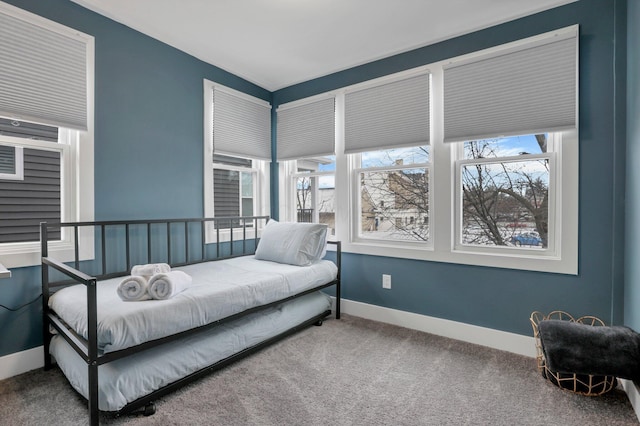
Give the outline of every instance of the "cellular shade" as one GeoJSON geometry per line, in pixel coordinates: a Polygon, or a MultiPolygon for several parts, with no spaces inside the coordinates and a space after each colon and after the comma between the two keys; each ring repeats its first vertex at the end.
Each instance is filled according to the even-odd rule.
{"type": "Polygon", "coordinates": [[[282,108],[277,111],[277,154],[278,160],[286,160],[309,157],[331,155],[335,154],[335,98],[332,97],[300,105],[282,108]]]}
{"type": "Polygon", "coordinates": [[[430,132],[430,119],[429,115],[430,101],[429,95],[430,89],[430,74],[422,74],[416,76],[351,92],[345,94],[345,153],[351,153],[408,146],[416,146],[428,144],[430,132]]]}
{"type": "Polygon", "coordinates": [[[215,86],[214,90],[213,123],[213,143],[214,153],[225,155],[267,160],[271,160],[271,120],[270,105],[264,101],[245,95],[233,93],[228,89],[222,89],[215,86]]]}
{"type": "Polygon", "coordinates": [[[444,67],[444,142],[455,142],[484,139],[503,136],[542,133],[577,128],[577,30],[563,36],[553,36],[541,42],[530,43],[497,55],[479,57],[463,63],[444,67]]]}
{"type": "Polygon", "coordinates": [[[13,12],[14,8],[0,7],[0,116],[60,127],[82,130],[87,130],[87,46],[91,37],[54,23],[50,23],[39,17],[32,19],[26,18],[31,14],[13,12]]]}

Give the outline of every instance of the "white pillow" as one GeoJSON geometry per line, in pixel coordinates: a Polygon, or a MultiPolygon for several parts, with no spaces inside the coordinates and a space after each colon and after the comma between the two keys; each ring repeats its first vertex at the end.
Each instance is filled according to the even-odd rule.
{"type": "Polygon", "coordinates": [[[271,218],[265,227],[255,253],[255,259],[266,260],[300,266],[306,266],[322,258],[326,251],[326,243],[327,225],[323,224],[309,223],[277,222],[271,218]]]}

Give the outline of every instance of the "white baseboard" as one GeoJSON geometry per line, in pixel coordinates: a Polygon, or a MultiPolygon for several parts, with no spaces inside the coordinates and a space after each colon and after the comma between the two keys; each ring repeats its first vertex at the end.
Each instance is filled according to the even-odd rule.
{"type": "Polygon", "coordinates": [[[0,358],[0,380],[1,380],[27,372],[44,366],[43,350],[43,346],[39,346],[31,349],[7,355],[0,358]]]}
{"type": "Polygon", "coordinates": [[[516,334],[434,317],[367,304],[346,299],[341,299],[341,311],[347,314],[421,331],[441,336],[476,344],[531,357],[536,357],[535,341],[533,337],[516,334]]]}
{"type": "Polygon", "coordinates": [[[630,380],[624,379],[618,379],[623,388],[627,395],[637,416],[640,422],[640,391],[634,382],[630,380]]]}

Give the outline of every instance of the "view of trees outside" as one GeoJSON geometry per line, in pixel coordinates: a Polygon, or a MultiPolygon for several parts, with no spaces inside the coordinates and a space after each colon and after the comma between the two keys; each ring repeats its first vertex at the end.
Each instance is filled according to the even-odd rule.
{"type": "MultiPolygon", "coordinates": [[[[328,186],[321,186],[321,179],[317,176],[304,176],[296,178],[296,196],[297,222],[314,222],[326,224],[329,229],[329,235],[335,235],[335,212],[334,203],[335,185],[328,186]]],[[[329,181],[333,184],[333,179],[324,179],[329,181]]]]}
{"type": "Polygon", "coordinates": [[[549,190],[549,159],[532,156],[547,153],[547,134],[467,142],[464,148],[466,159],[479,161],[465,162],[460,169],[462,189],[462,244],[500,246],[520,246],[546,248],[548,244],[549,190]]]}
{"type": "Polygon", "coordinates": [[[335,156],[329,156],[316,159],[311,159],[299,162],[298,169],[298,174],[295,179],[297,220],[299,222],[309,222],[322,223],[327,225],[329,235],[335,235],[335,210],[334,205],[335,183],[335,156]]]}
{"type": "MultiPolygon", "coordinates": [[[[546,156],[548,135],[540,134],[468,142],[464,144],[464,152],[459,170],[461,189],[461,242],[468,245],[521,247],[542,249],[548,246],[550,159],[546,156]]],[[[362,152],[359,172],[360,194],[360,214],[359,235],[364,238],[409,241],[428,241],[430,237],[429,203],[429,146],[362,152]]],[[[335,156],[331,162],[317,161],[313,168],[299,169],[295,179],[297,216],[297,221],[326,223],[335,236],[335,156]]]]}

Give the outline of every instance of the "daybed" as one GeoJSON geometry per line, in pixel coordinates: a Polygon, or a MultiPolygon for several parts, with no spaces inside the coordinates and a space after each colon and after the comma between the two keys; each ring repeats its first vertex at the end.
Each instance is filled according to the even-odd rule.
{"type": "Polygon", "coordinates": [[[45,369],[52,368],[52,356],[73,387],[88,400],[91,425],[99,423],[99,411],[123,414],[143,408],[146,414],[153,414],[155,399],[214,370],[230,363],[311,324],[319,325],[331,312],[331,298],[318,290],[335,285],[335,316],[340,317],[340,243],[336,242],[335,262],[322,259],[326,252],[326,227],[316,224],[282,224],[263,216],[257,217],[95,222],[41,224],[43,313],[43,333],[45,353],[45,369]],[[193,280],[187,288],[165,300],[123,301],[117,290],[134,265],[166,262],[172,269],[185,272],[193,280]],[[68,232],[75,244],[73,267],[48,257],[49,232],[59,229],[68,232]],[[95,260],[82,260],[78,241],[84,233],[90,233],[95,244],[95,260]]]}

